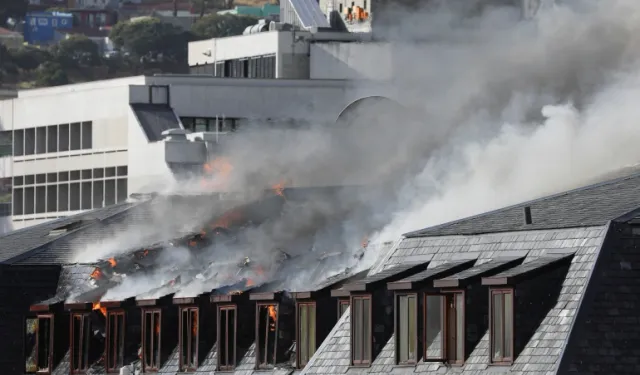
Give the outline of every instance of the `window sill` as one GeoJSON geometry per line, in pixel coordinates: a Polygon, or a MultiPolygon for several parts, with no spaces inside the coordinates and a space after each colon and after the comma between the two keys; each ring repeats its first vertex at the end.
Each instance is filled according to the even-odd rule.
{"type": "Polygon", "coordinates": [[[513,365],[513,361],[506,361],[504,362],[489,362],[488,365],[491,366],[508,367],[513,365]]]}
{"type": "Polygon", "coordinates": [[[350,368],[367,368],[371,367],[371,366],[370,362],[369,364],[353,364],[348,367],[350,368]]]}
{"type": "Polygon", "coordinates": [[[407,368],[414,367],[418,364],[416,363],[399,363],[395,365],[394,364],[394,368],[407,368]]]}

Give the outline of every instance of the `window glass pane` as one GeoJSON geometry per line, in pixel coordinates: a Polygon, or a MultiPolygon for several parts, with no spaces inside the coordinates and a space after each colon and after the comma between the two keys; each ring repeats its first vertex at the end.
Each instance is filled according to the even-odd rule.
{"type": "Polygon", "coordinates": [[[513,340],[513,297],[512,293],[504,293],[504,308],[505,306],[504,315],[504,357],[509,358],[513,358],[513,350],[512,346],[513,340]]]}
{"type": "Polygon", "coordinates": [[[406,362],[408,359],[408,339],[409,335],[408,328],[408,296],[399,296],[399,321],[398,344],[399,362],[406,362]]]}
{"type": "Polygon", "coordinates": [[[502,339],[503,337],[503,333],[502,329],[504,324],[503,317],[504,306],[503,305],[502,294],[498,293],[494,293],[492,298],[493,302],[492,311],[492,338],[493,346],[492,350],[493,360],[501,360],[504,354],[502,350],[503,343],[502,339]]]}
{"type": "Polygon", "coordinates": [[[354,324],[353,331],[353,335],[352,354],[354,362],[360,362],[362,359],[362,308],[362,299],[353,299],[353,306],[352,317],[353,321],[352,324],[354,324]]]}
{"type": "Polygon", "coordinates": [[[188,310],[182,310],[181,319],[182,323],[181,328],[182,332],[181,333],[181,343],[180,350],[181,362],[184,369],[188,364],[188,358],[189,330],[190,329],[189,320],[188,310]]]}
{"type": "Polygon", "coordinates": [[[152,337],[153,329],[152,320],[153,314],[149,313],[145,313],[144,329],[145,333],[143,345],[144,345],[144,363],[145,367],[151,367],[152,361],[152,337]]]}
{"type": "Polygon", "coordinates": [[[49,359],[50,361],[51,327],[51,318],[40,318],[38,325],[38,366],[39,370],[44,371],[49,370],[50,366],[49,359]]]}
{"type": "Polygon", "coordinates": [[[465,303],[464,296],[462,293],[458,293],[455,295],[456,301],[456,319],[457,323],[456,332],[457,335],[456,340],[456,358],[460,361],[464,360],[465,331],[464,328],[464,311],[465,303]]]}
{"type": "Polygon", "coordinates": [[[305,364],[309,358],[307,358],[308,352],[308,310],[308,305],[303,304],[299,306],[300,317],[299,315],[299,323],[300,349],[300,358],[301,364],[305,364]]]}
{"type": "Polygon", "coordinates": [[[197,365],[198,341],[198,312],[194,308],[191,312],[191,357],[190,366],[194,367],[197,365]]]}
{"type": "Polygon", "coordinates": [[[37,357],[37,345],[38,319],[34,318],[27,318],[25,324],[25,368],[25,373],[34,373],[38,370],[37,357]]]}
{"type": "Polygon", "coordinates": [[[371,358],[371,344],[370,346],[371,340],[371,332],[370,309],[370,299],[363,299],[363,317],[364,315],[363,324],[363,350],[364,356],[363,360],[368,362],[371,358]]]}
{"type": "Polygon", "coordinates": [[[316,348],[316,309],[315,305],[311,305],[309,309],[309,349],[308,360],[315,354],[316,348]]]}
{"type": "Polygon", "coordinates": [[[416,312],[417,314],[416,297],[414,296],[409,296],[408,301],[408,360],[415,361],[417,357],[416,337],[417,333],[417,319],[416,312]]]}
{"type": "Polygon", "coordinates": [[[442,296],[426,295],[426,355],[428,359],[443,359],[443,339],[444,317],[442,313],[443,309],[444,297],[442,296]]]}
{"type": "Polygon", "coordinates": [[[219,321],[220,333],[219,331],[220,336],[218,344],[219,345],[218,350],[219,362],[220,366],[226,366],[228,362],[227,355],[228,340],[227,336],[228,332],[228,310],[221,309],[219,311],[220,323],[219,321]]]}

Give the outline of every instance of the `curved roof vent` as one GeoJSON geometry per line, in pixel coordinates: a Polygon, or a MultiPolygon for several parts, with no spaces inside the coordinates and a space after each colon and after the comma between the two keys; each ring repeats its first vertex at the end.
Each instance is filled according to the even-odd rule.
{"type": "Polygon", "coordinates": [[[257,24],[250,26],[249,26],[243,31],[243,35],[257,34],[258,33],[269,31],[269,24],[271,21],[263,19],[260,19],[257,24]]]}

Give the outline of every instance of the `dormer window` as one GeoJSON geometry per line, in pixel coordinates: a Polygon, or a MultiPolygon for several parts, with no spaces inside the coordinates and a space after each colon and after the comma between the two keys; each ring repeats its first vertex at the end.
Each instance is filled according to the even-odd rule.
{"type": "Polygon", "coordinates": [[[106,356],[107,372],[117,372],[124,365],[125,323],[125,315],[124,311],[109,311],[107,314],[106,356]]]}
{"type": "Polygon", "coordinates": [[[464,291],[443,291],[442,294],[425,294],[425,314],[424,318],[425,342],[424,346],[425,352],[425,361],[444,361],[454,365],[461,365],[464,363],[465,335],[465,300],[464,291]]]}
{"type": "Polygon", "coordinates": [[[397,364],[415,364],[418,359],[418,311],[417,294],[413,293],[409,294],[398,294],[396,297],[396,330],[397,360],[397,364]]]}
{"type": "Polygon", "coordinates": [[[298,368],[302,368],[307,364],[309,360],[314,354],[316,350],[316,306],[315,302],[306,302],[297,304],[298,313],[297,318],[297,354],[298,368]]]}
{"type": "Polygon", "coordinates": [[[277,347],[278,313],[278,304],[257,304],[257,314],[256,335],[257,343],[256,347],[257,363],[257,368],[272,368],[275,364],[277,347]]]}
{"type": "Polygon", "coordinates": [[[142,353],[143,371],[158,371],[161,363],[161,319],[161,309],[147,309],[143,311],[143,334],[142,353]]]}
{"type": "Polygon", "coordinates": [[[25,373],[30,374],[50,374],[52,370],[53,352],[53,315],[48,314],[46,315],[39,315],[34,318],[27,318],[25,329],[25,373]]]}
{"type": "Polygon", "coordinates": [[[180,335],[179,339],[180,357],[180,371],[196,371],[198,364],[198,347],[199,327],[198,323],[199,313],[198,307],[184,307],[180,309],[180,320],[179,329],[180,335]]]}
{"type": "Polygon", "coordinates": [[[228,305],[224,306],[218,306],[218,334],[217,338],[218,360],[218,371],[230,371],[235,368],[236,358],[236,345],[237,323],[237,309],[235,305],[228,305]]]}
{"type": "Polygon", "coordinates": [[[351,343],[352,365],[370,365],[372,360],[372,315],[371,296],[367,295],[357,295],[351,297],[351,305],[352,309],[351,343]]]}
{"type": "Polygon", "coordinates": [[[490,332],[491,362],[495,364],[511,364],[513,361],[514,333],[514,307],[513,288],[502,289],[492,288],[490,291],[490,332]]]}

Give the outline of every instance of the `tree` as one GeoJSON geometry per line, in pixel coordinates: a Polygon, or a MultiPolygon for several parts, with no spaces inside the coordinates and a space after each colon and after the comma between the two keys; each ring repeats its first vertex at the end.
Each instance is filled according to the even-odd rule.
{"type": "Polygon", "coordinates": [[[210,14],[196,21],[193,27],[193,32],[197,39],[207,39],[241,35],[245,29],[249,26],[255,25],[258,21],[257,18],[249,16],[225,14],[210,14]]]}
{"type": "Polygon", "coordinates": [[[155,18],[148,18],[140,20],[120,22],[114,26],[110,34],[110,38],[116,47],[122,51],[127,52],[136,58],[143,62],[162,62],[177,65],[184,65],[186,68],[188,42],[192,39],[191,34],[170,23],[163,22],[155,18]]]}
{"type": "Polygon", "coordinates": [[[36,81],[36,85],[40,87],[56,86],[61,85],[68,84],[69,82],[68,76],[63,68],[59,63],[49,61],[44,63],[38,68],[36,81]]]}
{"type": "Polygon", "coordinates": [[[41,64],[52,59],[51,55],[48,51],[33,47],[22,47],[11,51],[12,60],[20,69],[29,71],[37,69],[41,64]]]}
{"type": "Polygon", "coordinates": [[[98,66],[101,62],[101,58],[97,44],[92,41],[85,36],[81,35],[72,35],[72,36],[59,42],[50,49],[55,60],[64,67],[91,66],[98,66]]]}

